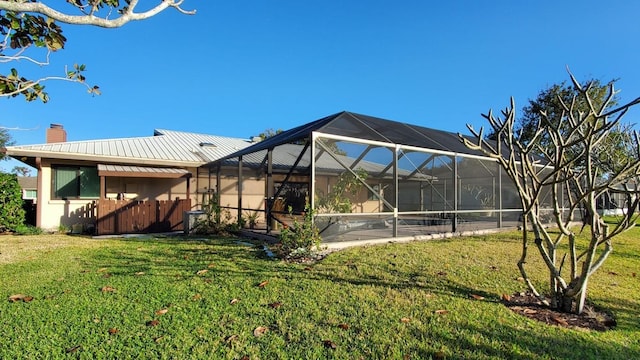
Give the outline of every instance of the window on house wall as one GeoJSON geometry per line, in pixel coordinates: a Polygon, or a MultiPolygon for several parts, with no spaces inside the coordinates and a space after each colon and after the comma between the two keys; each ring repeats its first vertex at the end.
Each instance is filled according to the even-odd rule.
{"type": "Polygon", "coordinates": [[[53,168],[53,191],[52,198],[57,199],[86,199],[99,198],[100,186],[99,178],[97,172],[97,168],[93,167],[58,166],[53,168]]]}
{"type": "Polygon", "coordinates": [[[24,199],[37,199],[37,190],[25,190],[24,197],[24,199]]]}

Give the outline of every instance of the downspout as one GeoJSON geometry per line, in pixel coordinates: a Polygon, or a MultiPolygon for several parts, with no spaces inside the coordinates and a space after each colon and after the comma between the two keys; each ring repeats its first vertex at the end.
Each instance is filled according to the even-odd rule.
{"type": "Polygon", "coordinates": [[[44,199],[43,186],[42,181],[43,183],[41,160],[40,156],[35,158],[35,163],[37,171],[37,193],[36,216],[36,227],[42,227],[42,216],[44,199]]]}
{"type": "MultiPolygon", "coordinates": [[[[186,177],[186,199],[189,200],[190,200],[190,187],[191,173],[189,173],[186,177]]],[[[197,178],[196,176],[196,180],[197,182],[197,178]]],[[[197,174],[197,169],[196,172],[197,174]]]]}
{"type": "MultiPolygon", "coordinates": [[[[100,195],[98,200],[96,203],[95,212],[96,220],[95,218],[96,226],[95,224],[96,231],[96,235],[103,235],[102,228],[102,213],[101,209],[107,209],[106,198],[107,200],[106,193],[106,176],[102,175],[103,176],[99,176],[100,188],[100,195]],[[106,203],[101,207],[101,202],[106,203]]],[[[118,227],[117,219],[118,217],[116,215],[114,226],[115,231],[117,231],[118,227]]],[[[109,211],[105,211],[106,214],[109,211]]]]}
{"type": "MultiPolygon", "coordinates": [[[[221,164],[219,163],[217,164],[216,175],[216,186],[215,197],[216,205],[219,206],[221,197],[220,193],[221,177],[221,164]]],[[[219,224],[221,219],[220,218],[220,212],[216,210],[215,215],[215,222],[219,224]]],[[[207,200],[210,202],[211,200],[212,199],[207,200]]]]}
{"type": "Polygon", "coordinates": [[[267,230],[267,234],[271,234],[272,210],[275,199],[273,198],[274,194],[273,171],[273,148],[269,148],[267,151],[267,164],[266,187],[266,215],[265,213],[267,224],[266,228],[267,230]]]}
{"type": "Polygon", "coordinates": [[[243,173],[242,169],[243,165],[243,158],[241,154],[238,159],[238,200],[237,207],[238,205],[237,214],[237,221],[238,225],[240,225],[242,216],[242,203],[243,173]]]}

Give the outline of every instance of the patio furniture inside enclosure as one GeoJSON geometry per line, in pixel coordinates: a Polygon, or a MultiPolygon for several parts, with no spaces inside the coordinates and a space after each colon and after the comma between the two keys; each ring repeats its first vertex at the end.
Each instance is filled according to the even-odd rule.
{"type": "MultiPolygon", "coordinates": [[[[257,214],[259,227],[270,233],[289,225],[308,211],[313,211],[314,223],[320,231],[324,242],[419,236],[438,233],[455,232],[518,226],[522,220],[519,196],[513,184],[500,168],[496,161],[468,149],[460,141],[457,134],[348,112],[341,112],[279,134],[206,166],[205,175],[215,187],[220,204],[236,217],[242,216],[245,221],[252,214],[257,214]]],[[[551,212],[552,199],[548,198],[546,211],[551,212]]]]}

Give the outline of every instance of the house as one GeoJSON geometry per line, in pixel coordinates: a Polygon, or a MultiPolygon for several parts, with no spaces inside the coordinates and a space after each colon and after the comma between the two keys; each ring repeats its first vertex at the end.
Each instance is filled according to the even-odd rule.
{"type": "MultiPolygon", "coordinates": [[[[495,160],[467,148],[455,133],[343,111],[285,131],[263,141],[257,141],[158,129],[149,137],[66,142],[66,133],[61,125],[53,124],[47,131],[47,143],[39,145],[11,146],[6,149],[6,154],[38,169],[37,225],[44,228],[82,224],[87,228],[96,226],[96,234],[182,230],[184,211],[197,210],[205,200],[214,195],[230,219],[259,219],[260,231],[272,234],[309,210],[314,212],[314,224],[319,228],[324,242],[334,242],[405,237],[416,238],[437,234],[465,232],[516,226],[521,222],[521,210],[517,190],[495,160]]],[[[553,212],[550,191],[548,197],[548,211],[553,212]]]]}
{"type": "Polygon", "coordinates": [[[29,201],[37,204],[37,177],[31,176],[18,176],[18,183],[22,190],[22,199],[25,201],[29,201]]]}
{"type": "Polygon", "coordinates": [[[19,186],[21,187],[23,203],[23,208],[25,211],[25,222],[26,224],[35,226],[36,222],[36,215],[37,193],[37,177],[29,176],[18,176],[17,178],[19,186]]]}
{"type": "Polygon", "coordinates": [[[638,177],[626,180],[627,181],[607,190],[596,199],[596,206],[598,213],[602,216],[619,216],[627,213],[630,204],[631,204],[637,200],[637,195],[640,191],[638,177]]]}
{"type": "Polygon", "coordinates": [[[52,124],[46,133],[46,144],[9,146],[4,150],[7,155],[37,169],[36,201],[37,211],[36,225],[47,230],[80,225],[92,232],[94,227],[98,226],[96,233],[114,233],[182,230],[183,211],[198,208],[198,194],[211,192],[208,173],[205,177],[200,175],[199,168],[205,164],[251,145],[251,140],[160,129],[154,130],[153,136],[83,141],[66,141],[68,135],[61,124],[52,124]]]}

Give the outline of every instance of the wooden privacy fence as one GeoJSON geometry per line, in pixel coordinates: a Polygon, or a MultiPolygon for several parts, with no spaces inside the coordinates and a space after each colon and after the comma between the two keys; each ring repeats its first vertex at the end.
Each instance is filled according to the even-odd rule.
{"type": "Polygon", "coordinates": [[[191,210],[191,199],[183,200],[162,200],[142,201],[120,200],[97,200],[96,235],[135,233],[152,233],[176,231],[183,230],[183,212],[191,210]]]}

